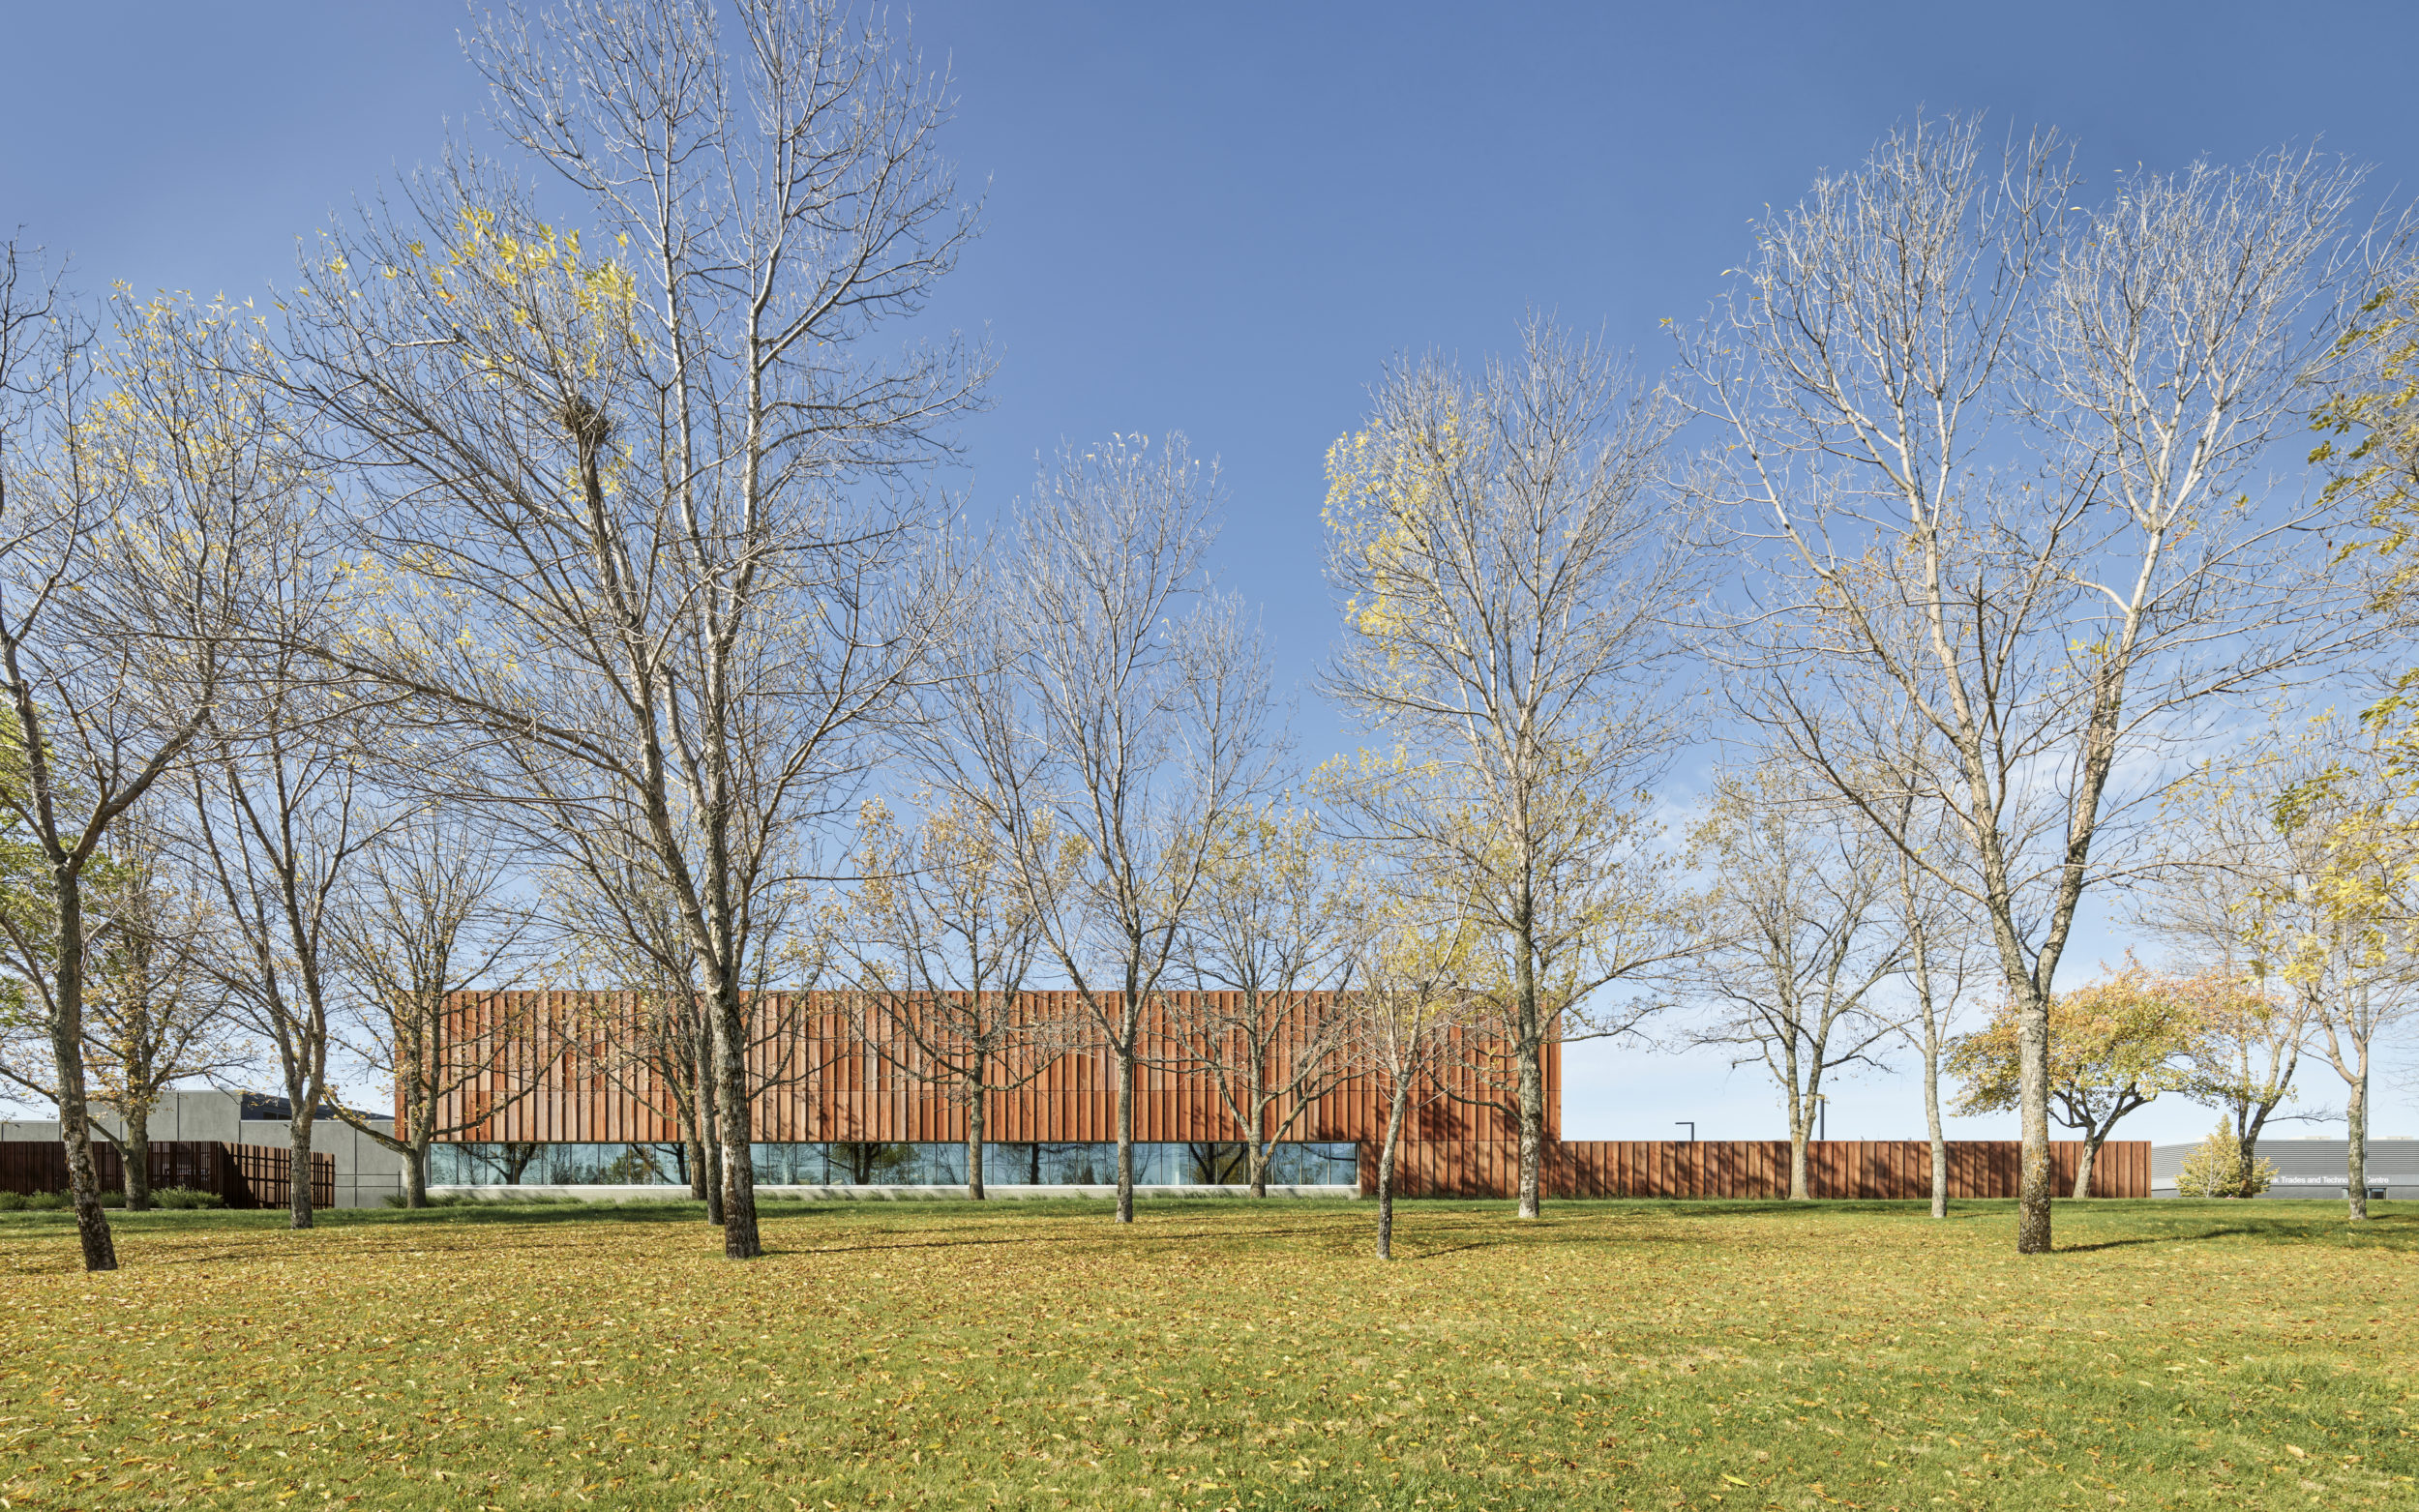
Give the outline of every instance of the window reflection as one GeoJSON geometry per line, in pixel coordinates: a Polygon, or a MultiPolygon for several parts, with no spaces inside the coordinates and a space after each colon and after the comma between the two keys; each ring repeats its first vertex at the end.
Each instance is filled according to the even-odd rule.
{"type": "MultiPolygon", "coordinates": [[[[685,1149],[673,1143],[463,1142],[432,1145],[429,1181],[439,1186],[687,1186],[685,1149]]],[[[753,1144],[759,1186],[957,1186],[966,1184],[966,1149],[961,1142],[831,1141],[753,1144]]],[[[1117,1180],[1117,1146],[1106,1142],[1005,1142],[983,1147],[984,1180],[990,1186],[1110,1186],[1117,1180]]],[[[1134,1176],[1138,1185],[1241,1185],[1249,1176],[1249,1147],[1238,1141],[1137,1142],[1134,1176]]],[[[1283,1141],[1272,1146],[1269,1181],[1273,1185],[1353,1185],[1358,1178],[1358,1145],[1352,1142],[1283,1141]]]]}

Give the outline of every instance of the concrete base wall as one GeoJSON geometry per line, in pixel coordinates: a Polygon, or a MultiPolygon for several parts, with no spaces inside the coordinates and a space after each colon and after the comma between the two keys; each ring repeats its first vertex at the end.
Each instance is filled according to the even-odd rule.
{"type": "MultiPolygon", "coordinates": [[[[690,1201],[686,1188],[661,1185],[458,1185],[430,1187],[430,1195],[501,1201],[540,1198],[602,1201],[690,1201]]],[[[760,1200],[897,1201],[970,1200],[970,1189],[964,1186],[757,1186],[760,1200]]],[[[1115,1185],[986,1185],[987,1199],[1115,1199],[1115,1185]]],[[[1250,1198],[1248,1185],[1151,1185],[1135,1187],[1136,1198],[1250,1198]]],[[[1357,1185],[1270,1186],[1267,1190],[1270,1198],[1356,1199],[1361,1195],[1357,1185]]]]}

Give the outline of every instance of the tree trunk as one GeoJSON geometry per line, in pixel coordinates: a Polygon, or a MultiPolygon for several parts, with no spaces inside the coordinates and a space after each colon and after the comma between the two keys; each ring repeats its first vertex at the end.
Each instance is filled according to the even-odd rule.
{"type": "Polygon", "coordinates": [[[54,1006],[50,1025],[62,1140],[65,1146],[71,1197],[85,1266],[89,1272],[117,1269],[112,1236],[102,1205],[92,1150],[82,1043],[82,941],[80,878],[71,871],[55,870],[53,886],[59,927],[54,1006]]]}
{"type": "Polygon", "coordinates": [[[1795,1103],[1790,1120],[1790,1200],[1796,1201],[1810,1201],[1810,1185],[1808,1177],[1809,1131],[1812,1116],[1804,1102],[1793,1099],[1795,1103]]]}
{"type": "Polygon", "coordinates": [[[701,1083],[710,1090],[702,1095],[702,1168],[705,1184],[706,1219],[713,1226],[723,1226],[724,1220],[720,1121],[710,1095],[711,1075],[701,1083]]]}
{"type": "Polygon", "coordinates": [[[2365,1152],[2367,1133],[2368,1079],[2364,1063],[2361,1076],[2347,1082],[2346,1119],[2347,1125],[2347,1178],[2348,1219],[2352,1222],[2365,1222],[2369,1216],[2365,1152]]]}
{"type": "Polygon", "coordinates": [[[722,1201],[726,1259],[750,1260],[763,1254],[756,1206],[752,1153],[752,1123],[748,1098],[745,1058],[748,1035],[746,1003],[728,981],[715,991],[715,1064],[722,1150],[722,1201]]]}
{"type": "Polygon", "coordinates": [[[706,1201],[708,1195],[705,1153],[706,1141],[700,1118],[700,1100],[694,1087],[691,1095],[681,1106],[684,1172],[692,1201],[706,1201]]]}
{"type": "Polygon", "coordinates": [[[707,1223],[719,1227],[725,1223],[714,1029],[711,1015],[700,1015],[693,1049],[693,1084],[702,1155],[699,1179],[702,1182],[707,1223]]]}
{"type": "Polygon", "coordinates": [[[314,1199],[311,1163],[314,1113],[315,1110],[310,1097],[296,1099],[294,1113],[289,1122],[289,1220],[291,1230],[302,1230],[314,1228],[314,1199]]]}
{"type": "Polygon", "coordinates": [[[2080,1151],[2073,1195],[2076,1199],[2088,1199],[2092,1197],[2092,1180],[2097,1154],[2108,1135],[2109,1127],[2095,1130],[2087,1128],[2080,1151]]]}
{"type": "Polygon", "coordinates": [[[1923,1052],[1925,1074],[1925,1105],[1931,1164],[1930,1178],[1931,1217],[1944,1220],[1948,1214],[1948,1171],[1947,1145],[1940,1108],[1938,1084],[1939,1067],[1939,1038],[1936,1031],[1927,1027],[1923,1052]]]}
{"type": "Polygon", "coordinates": [[[1131,1224],[1134,1217],[1134,1171],[1133,1097],[1135,1074],[1135,1036],[1139,1028],[1129,1021],[1125,1042],[1118,1049],[1118,1082],[1116,1112],[1118,1152],[1117,1161],[1117,1223],[1131,1224]]]}
{"type": "Polygon", "coordinates": [[[2046,994],[2027,984],[2018,1023],[2021,1157],[2016,1243],[2018,1254],[2044,1254],[2052,1251],[2051,1208],[2053,1181],[2049,1138],[2047,1055],[2048,1052],[2048,1002],[2046,994]]]}
{"type": "Polygon", "coordinates": [[[120,1145],[123,1166],[126,1204],[128,1211],[148,1211],[153,1206],[148,1153],[150,1144],[148,1128],[149,1101],[132,1102],[121,1110],[123,1136],[120,1145]]]}
{"type": "Polygon", "coordinates": [[[982,1082],[979,1075],[972,1079],[969,1098],[969,1110],[967,1144],[969,1198],[977,1201],[987,1201],[982,1162],[985,1140],[985,1112],[982,1082]]]}
{"type": "MultiPolygon", "coordinates": [[[[2247,1110],[2240,1139],[2240,1170],[2242,1185],[2237,1195],[2248,1200],[2256,1195],[2252,1190],[2253,1167],[2256,1159],[2256,1145],[2266,1119],[2285,1098],[2281,1096],[2274,1101],[2257,1105],[2255,1110],[2247,1110]]],[[[2288,1068],[2285,1081],[2288,1085],[2290,1073],[2288,1068]]]]}
{"type": "Polygon", "coordinates": [[[1516,947],[1518,954],[1517,1037],[1520,1052],[1517,1088],[1519,1157],[1518,1216],[1534,1220],[1541,1215],[1541,1162],[1543,1151],[1543,1086],[1542,1064],[1543,1027],[1538,1000],[1533,934],[1525,915],[1516,947]]]}
{"type": "MultiPolygon", "coordinates": [[[[1252,1110],[1252,1123],[1246,1132],[1247,1176],[1251,1197],[1266,1199],[1272,1140],[1268,1137],[1270,1099],[1266,1092],[1268,1045],[1256,1040],[1248,1076],[1249,1106],[1252,1110]]],[[[1254,1025],[1266,1024],[1260,994],[1255,989],[1247,1004],[1254,1025]]]]}
{"type": "Polygon", "coordinates": [[[433,1141],[433,1088],[409,1091],[403,1099],[394,1140],[380,1141],[404,1157],[403,1197],[405,1209],[425,1208],[428,1204],[428,1153],[433,1141]]]}
{"type": "Polygon", "coordinates": [[[1376,1253],[1380,1260],[1391,1260],[1391,1243],[1394,1162],[1407,1101],[1407,1089],[1399,1086],[1390,1102],[1389,1117],[1378,1164],[1377,1195],[1378,1212],[1376,1253]]]}

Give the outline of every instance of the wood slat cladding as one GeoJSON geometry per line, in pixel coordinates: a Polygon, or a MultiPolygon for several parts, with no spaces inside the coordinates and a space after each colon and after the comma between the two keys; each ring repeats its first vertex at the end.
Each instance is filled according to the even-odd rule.
{"type": "MultiPolygon", "coordinates": [[[[618,993],[556,991],[466,995],[458,1000],[452,1039],[472,1046],[498,1035],[504,1047],[490,1069],[463,1080],[439,1108],[438,1124],[467,1126],[444,1138],[456,1141],[670,1142],[682,1138],[676,1101],[661,1077],[631,1051],[635,999],[618,993]]],[[[963,1141],[968,1108],[946,1091],[909,1074],[858,1036],[838,993],[768,994],[756,1008],[750,1054],[756,1139],[762,1141],[963,1141]]],[[[1026,1086],[986,1096],[986,1137],[994,1142],[1106,1142],[1116,1139],[1116,1059],[1104,1047],[1090,1046],[1048,1055],[1026,1086]]],[[[1211,1141],[1242,1139],[1209,1074],[1186,1066],[1164,1014],[1154,1014],[1136,1073],[1134,1137],[1141,1141],[1211,1141]]],[[[1488,1145],[1517,1140],[1508,1093],[1494,1088],[1473,1063],[1451,1073],[1451,1094],[1419,1110],[1405,1142],[1443,1147],[1488,1145]]],[[[1386,1125],[1383,1095],[1373,1081],[1354,1078],[1312,1100],[1282,1136],[1295,1141],[1354,1141],[1372,1149],[1386,1125]]],[[[1561,1049],[1557,1044],[1546,1051],[1546,1116],[1549,1141],[1558,1133],[1561,1049]]],[[[1042,993],[1047,1011],[1080,1023],[1084,1012],[1076,993],[1042,993]]],[[[1230,1009],[1242,994],[1218,993],[1230,1009]]],[[[1474,1040],[1469,1062],[1484,1059],[1474,1040]]],[[[1192,994],[1168,994],[1180,1006],[1192,994]]]]}

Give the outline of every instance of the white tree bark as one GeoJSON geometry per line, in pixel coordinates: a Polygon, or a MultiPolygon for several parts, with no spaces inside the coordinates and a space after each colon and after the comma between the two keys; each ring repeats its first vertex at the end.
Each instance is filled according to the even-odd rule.
{"type": "Polygon", "coordinates": [[[1542,1202],[1545,1046],[1579,1029],[1592,993],[1669,959],[1674,934],[1651,852],[1651,822],[1626,800],[1652,780],[1676,743],[1683,722],[1661,675],[1673,647],[1667,633],[1689,565],[1672,503],[1657,486],[1675,416],[1598,349],[1532,321],[1517,356],[1491,362],[1474,381],[1434,361],[1390,371],[1362,429],[1329,449],[1329,576],[1344,606],[1345,642],[1323,680],[1329,695],[1402,752],[1400,760],[1329,767],[1326,786],[1355,834],[1435,875],[1484,913],[1500,939],[1500,1018],[1514,1051],[1510,1091],[1520,1145],[1519,1212],[1534,1218],[1542,1202]]]}
{"type": "Polygon", "coordinates": [[[42,859],[41,896],[8,917],[12,954],[46,1030],[81,1251],[88,1270],[114,1269],[117,1262],[91,1159],[85,1020],[86,965],[96,921],[88,914],[87,875],[124,814],[187,758],[206,721],[241,719],[241,708],[223,706],[229,677],[256,637],[255,610],[274,591],[309,512],[274,398],[245,376],[249,324],[235,311],[170,301],[117,301],[118,341],[105,347],[91,339],[89,320],[14,241],[0,249],[0,687],[15,775],[0,786],[0,808],[42,859]]]}
{"type": "Polygon", "coordinates": [[[749,985],[760,978],[804,828],[825,814],[954,617],[956,601],[922,467],[946,448],[939,430],[971,403],[983,365],[953,342],[876,360],[865,339],[918,309],[974,227],[934,145],[949,101],[902,42],[824,0],[760,0],[725,10],[629,2],[492,16],[469,49],[492,85],[497,125],[588,203],[591,241],[547,225],[510,180],[469,164],[408,187],[408,206],[335,235],[292,302],[296,378],[320,402],[379,506],[360,533],[372,632],[317,647],[334,664],[392,690],[435,743],[466,751],[456,791],[520,810],[530,826],[609,835],[664,885],[680,923],[711,1026],[727,1256],[762,1253],[754,1198],[749,985]]]}
{"type": "Polygon", "coordinates": [[[2003,983],[2022,1013],[2024,1168],[2016,1247],[2049,1249],[2046,1000],[2083,897],[2129,862],[2156,802],[2155,761],[2195,708],[2319,664],[2367,635],[2309,535],[2330,505],[2245,499],[2240,483],[2294,422],[2299,381],[2326,360],[2357,230],[2348,221],[2361,175],[2334,161],[2282,154],[2243,166],[2130,173],[2091,210],[2060,153],[2037,139],[1993,162],[1973,125],[1924,120],[1761,224],[1755,250],[1684,353],[1693,407],[1725,433],[1695,485],[1756,565],[1755,606],[1732,642],[1740,661],[1791,673],[1761,685],[1754,713],[1807,766],[1888,828],[1894,785],[1872,781],[1881,722],[1913,706],[1945,753],[1921,796],[1954,815],[1956,845],[1924,849],[1901,832],[1900,848],[1969,899],[1989,927],[2003,983]]]}

